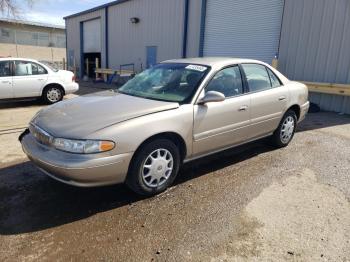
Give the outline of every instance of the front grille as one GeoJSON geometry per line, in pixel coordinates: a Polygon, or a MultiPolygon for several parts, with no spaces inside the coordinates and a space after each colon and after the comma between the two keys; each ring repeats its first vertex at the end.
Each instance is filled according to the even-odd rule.
{"type": "Polygon", "coordinates": [[[31,123],[29,129],[31,134],[35,137],[38,142],[45,145],[51,145],[53,141],[53,137],[48,133],[44,130],[37,126],[31,123]]]}

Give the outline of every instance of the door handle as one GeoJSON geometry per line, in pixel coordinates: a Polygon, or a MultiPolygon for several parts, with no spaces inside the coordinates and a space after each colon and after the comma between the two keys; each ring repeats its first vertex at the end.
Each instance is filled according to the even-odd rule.
{"type": "Polygon", "coordinates": [[[38,79],[38,81],[44,81],[44,79],[38,79]]]}
{"type": "Polygon", "coordinates": [[[10,81],[4,81],[6,80],[2,81],[2,83],[10,83],[10,81]]]}
{"type": "Polygon", "coordinates": [[[240,111],[246,111],[248,108],[248,106],[246,105],[242,106],[237,110],[240,111]]]}
{"type": "Polygon", "coordinates": [[[281,96],[281,98],[280,96],[278,100],[281,101],[285,100],[287,98],[285,96],[281,96]]]}

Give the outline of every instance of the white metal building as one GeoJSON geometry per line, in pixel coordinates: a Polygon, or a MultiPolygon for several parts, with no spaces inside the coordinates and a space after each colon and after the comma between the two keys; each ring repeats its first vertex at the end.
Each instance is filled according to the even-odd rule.
{"type": "MultiPolygon", "coordinates": [[[[344,0],[194,0],[118,0],[83,12],[66,17],[67,45],[67,56],[69,65],[78,67],[81,76],[84,72],[84,62],[86,58],[93,60],[97,57],[102,61],[100,67],[118,69],[121,65],[133,64],[136,70],[141,70],[163,60],[184,57],[211,56],[226,56],[250,58],[261,60],[270,63],[275,56],[280,58],[279,69],[291,79],[318,82],[328,81],[343,84],[350,83],[350,38],[350,0],[344,0]]],[[[350,113],[350,100],[344,95],[333,96],[328,94],[311,96],[312,100],[320,104],[324,108],[340,112],[350,113]]]]}
{"type": "Polygon", "coordinates": [[[68,61],[84,68],[84,58],[88,57],[92,59],[97,56],[102,62],[101,67],[119,68],[122,64],[133,64],[139,70],[159,61],[173,58],[201,56],[229,56],[254,58],[270,62],[278,51],[281,27],[284,0],[265,0],[261,1],[249,0],[237,0],[233,1],[223,0],[208,1],[198,0],[119,0],[76,14],[66,17],[68,61]]]}

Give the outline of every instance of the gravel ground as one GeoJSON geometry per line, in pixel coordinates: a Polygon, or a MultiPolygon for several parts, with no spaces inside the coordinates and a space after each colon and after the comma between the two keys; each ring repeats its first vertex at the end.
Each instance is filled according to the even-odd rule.
{"type": "MultiPolygon", "coordinates": [[[[256,142],[190,163],[183,167],[173,187],[161,195],[146,199],[138,197],[122,185],[89,189],[76,188],[61,184],[46,177],[24,158],[16,140],[17,134],[0,134],[0,256],[2,261],[72,260],[143,261],[350,261],[350,117],[329,113],[310,114],[299,127],[294,139],[288,148],[276,150],[267,145],[264,140],[256,142]]],[[[5,110],[21,110],[16,107],[5,110]]]]}

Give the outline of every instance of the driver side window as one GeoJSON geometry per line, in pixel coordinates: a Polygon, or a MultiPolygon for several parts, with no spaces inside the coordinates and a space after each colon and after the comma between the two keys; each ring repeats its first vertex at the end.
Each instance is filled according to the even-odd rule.
{"type": "Polygon", "coordinates": [[[243,84],[241,75],[240,70],[238,66],[232,66],[234,67],[229,67],[222,70],[217,73],[213,78],[208,85],[205,90],[206,92],[211,91],[216,91],[221,93],[224,94],[226,98],[228,98],[243,94],[243,84]]]}

